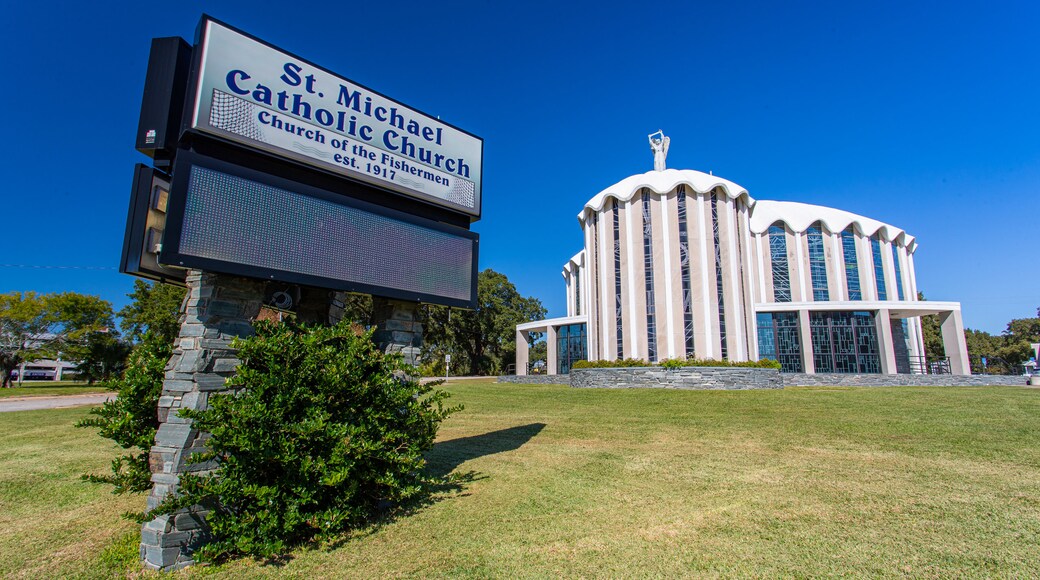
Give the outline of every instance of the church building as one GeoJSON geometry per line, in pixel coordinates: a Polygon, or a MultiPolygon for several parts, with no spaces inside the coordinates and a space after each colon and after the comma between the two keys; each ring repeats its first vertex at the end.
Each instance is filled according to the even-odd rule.
{"type": "Polygon", "coordinates": [[[655,170],[626,178],[592,196],[577,215],[584,237],[584,247],[562,267],[567,297],[567,316],[517,325],[517,374],[527,374],[530,333],[547,333],[547,373],[566,374],[574,361],[630,358],[656,362],[668,359],[778,360],[786,373],[970,374],[959,302],[919,301],[914,261],[917,240],[901,228],[835,208],[788,201],[757,200],[737,183],[695,170],[665,169],[664,161],[669,139],[659,132],[649,137],[655,154],[655,170]],[[939,315],[946,357],[926,357],[921,328],[921,315],[939,315]]]}

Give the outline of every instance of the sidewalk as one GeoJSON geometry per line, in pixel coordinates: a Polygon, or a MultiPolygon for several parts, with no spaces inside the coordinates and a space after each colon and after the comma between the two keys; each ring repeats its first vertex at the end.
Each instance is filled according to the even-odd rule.
{"type": "Polygon", "coordinates": [[[98,393],[94,394],[56,396],[43,396],[0,399],[0,413],[7,412],[62,408],[86,405],[93,405],[100,404],[115,397],[115,393],[98,393]]]}

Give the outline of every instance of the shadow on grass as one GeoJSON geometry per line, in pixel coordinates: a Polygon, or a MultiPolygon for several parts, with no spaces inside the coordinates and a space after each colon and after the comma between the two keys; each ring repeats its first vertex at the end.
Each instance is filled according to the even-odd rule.
{"type": "Polygon", "coordinates": [[[532,423],[527,425],[517,426],[468,437],[464,437],[436,443],[431,451],[427,452],[427,475],[436,478],[444,478],[450,475],[461,465],[467,461],[481,457],[518,449],[542,431],[546,425],[542,423],[532,423]]]}

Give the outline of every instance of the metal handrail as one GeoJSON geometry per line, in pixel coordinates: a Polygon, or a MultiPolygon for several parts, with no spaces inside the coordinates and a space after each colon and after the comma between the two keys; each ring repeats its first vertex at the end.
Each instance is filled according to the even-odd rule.
{"type": "Polygon", "coordinates": [[[910,374],[929,375],[941,375],[952,374],[952,371],[949,357],[909,356],[909,364],[910,374]]]}

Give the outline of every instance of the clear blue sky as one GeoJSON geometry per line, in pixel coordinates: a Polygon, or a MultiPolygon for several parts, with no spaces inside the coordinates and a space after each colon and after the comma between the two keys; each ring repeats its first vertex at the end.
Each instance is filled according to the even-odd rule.
{"type": "Polygon", "coordinates": [[[592,195],[618,180],[653,168],[645,135],[660,128],[672,137],[668,166],[710,171],[743,185],[755,198],[799,201],[834,206],[900,226],[918,238],[917,280],[929,298],[962,301],[966,326],[998,333],[1012,317],[1034,316],[1040,297],[1040,2],[925,3],[677,3],[329,2],[75,2],[15,2],[5,7],[0,36],[5,62],[0,84],[0,192],[3,239],[0,256],[0,290],[76,291],[101,295],[121,308],[133,279],[117,272],[133,164],[145,160],[133,147],[150,37],[179,35],[191,39],[203,11],[367,86],[485,138],[484,218],[474,226],[482,234],[481,266],[502,271],[526,294],[541,298],[553,317],[565,314],[561,266],[583,243],[575,215],[592,195]]]}

